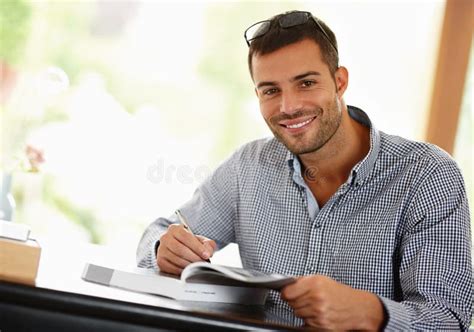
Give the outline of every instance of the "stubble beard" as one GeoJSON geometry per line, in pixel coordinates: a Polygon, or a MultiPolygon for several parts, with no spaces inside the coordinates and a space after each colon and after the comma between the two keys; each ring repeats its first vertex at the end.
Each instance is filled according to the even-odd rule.
{"type": "Polygon", "coordinates": [[[325,110],[319,106],[313,109],[302,109],[297,111],[291,115],[285,114],[280,114],[273,117],[266,121],[270,129],[278,140],[291,152],[296,155],[308,154],[320,150],[334,135],[340,126],[342,119],[342,113],[336,99],[325,110]],[[284,129],[278,123],[283,120],[288,120],[298,118],[304,116],[317,116],[313,121],[319,121],[319,130],[316,131],[306,132],[296,135],[290,137],[289,134],[283,133],[284,129]]]}

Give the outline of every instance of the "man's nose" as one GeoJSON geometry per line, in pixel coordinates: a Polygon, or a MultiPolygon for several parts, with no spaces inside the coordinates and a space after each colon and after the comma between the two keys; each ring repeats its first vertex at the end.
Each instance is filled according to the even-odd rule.
{"type": "Polygon", "coordinates": [[[300,99],[301,98],[298,98],[297,94],[291,91],[286,91],[281,94],[280,112],[283,113],[289,114],[293,114],[294,113],[302,108],[302,103],[300,99]]]}

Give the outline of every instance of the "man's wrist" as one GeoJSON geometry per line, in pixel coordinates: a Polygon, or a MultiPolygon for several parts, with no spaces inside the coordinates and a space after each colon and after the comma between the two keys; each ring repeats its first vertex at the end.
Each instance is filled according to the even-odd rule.
{"type": "Polygon", "coordinates": [[[361,329],[365,330],[376,331],[381,331],[383,328],[385,323],[386,315],[383,304],[377,295],[366,291],[359,291],[360,295],[361,303],[364,303],[361,307],[361,329]]]}

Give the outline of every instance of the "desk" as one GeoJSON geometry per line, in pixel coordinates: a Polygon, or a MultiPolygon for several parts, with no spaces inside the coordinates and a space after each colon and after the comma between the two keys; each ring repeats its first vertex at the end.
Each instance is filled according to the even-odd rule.
{"type": "Polygon", "coordinates": [[[225,304],[177,301],[153,295],[141,294],[86,282],[81,279],[82,270],[86,262],[112,266],[121,266],[134,264],[133,252],[129,257],[121,257],[113,249],[89,244],[44,244],[40,238],[39,242],[43,249],[35,288],[0,281],[0,332],[38,331],[148,331],[183,330],[202,331],[225,330],[251,330],[255,331],[282,330],[302,330],[292,325],[291,319],[285,319],[275,313],[277,309],[270,306],[250,306],[225,304]]]}

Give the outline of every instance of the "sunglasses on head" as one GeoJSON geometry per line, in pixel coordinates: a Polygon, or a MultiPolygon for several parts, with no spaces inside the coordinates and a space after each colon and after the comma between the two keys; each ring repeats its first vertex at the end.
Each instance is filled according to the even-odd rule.
{"type": "MultiPolygon", "coordinates": [[[[310,19],[314,22],[319,30],[327,40],[334,50],[338,53],[337,49],[330,39],[328,35],[324,29],[318,21],[310,12],[298,11],[293,11],[282,15],[279,17],[278,22],[279,26],[283,29],[285,29],[293,27],[307,23],[310,19]]],[[[244,37],[249,47],[252,41],[265,35],[269,31],[271,20],[266,20],[255,23],[245,30],[244,37]]]]}

